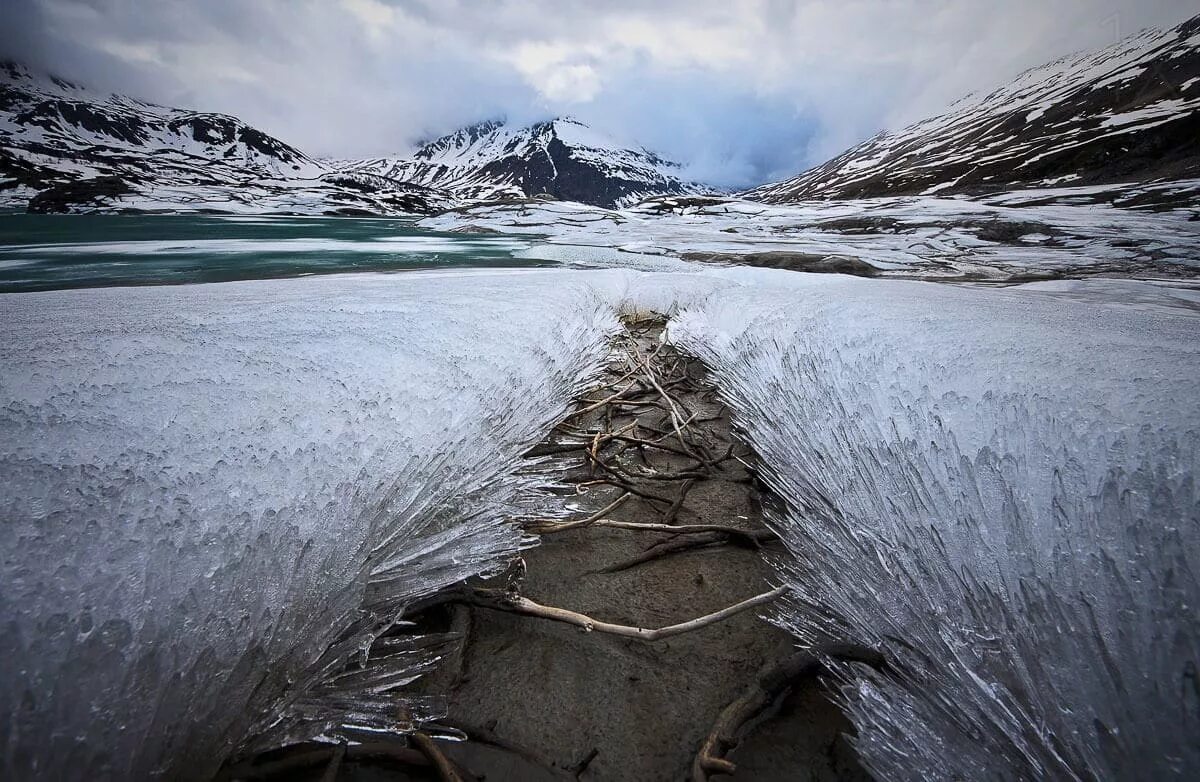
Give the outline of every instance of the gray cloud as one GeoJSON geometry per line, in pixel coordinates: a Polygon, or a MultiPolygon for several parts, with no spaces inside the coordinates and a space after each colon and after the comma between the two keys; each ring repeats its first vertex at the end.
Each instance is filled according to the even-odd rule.
{"type": "Polygon", "coordinates": [[[167,104],[232,113],[314,154],[345,157],[402,153],[419,140],[480,119],[501,115],[532,119],[567,113],[681,161],[693,176],[720,184],[743,185],[781,177],[821,161],[883,128],[896,127],[936,111],[968,91],[993,88],[1023,70],[1072,51],[1104,45],[1144,27],[1175,24],[1195,12],[1194,0],[899,0],[736,0],[596,3],[579,0],[513,0],[491,3],[456,0],[158,0],[1,0],[0,51],[73,80],[167,104]]]}

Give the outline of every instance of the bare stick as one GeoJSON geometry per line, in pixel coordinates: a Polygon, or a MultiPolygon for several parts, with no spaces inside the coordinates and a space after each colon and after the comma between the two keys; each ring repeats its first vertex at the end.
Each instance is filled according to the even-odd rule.
{"type": "Polygon", "coordinates": [[[741,536],[731,537],[727,532],[704,532],[685,537],[680,537],[655,544],[642,553],[630,559],[606,567],[594,572],[602,574],[610,574],[623,571],[669,555],[702,548],[732,543],[747,544],[758,546],[777,539],[769,530],[743,531],[741,536]]]}
{"type": "Polygon", "coordinates": [[[574,411],[568,414],[564,420],[568,420],[593,411],[599,409],[614,400],[619,399],[622,395],[630,390],[636,385],[636,381],[627,386],[622,390],[617,392],[606,398],[580,409],[574,411]]]}
{"type": "Polygon", "coordinates": [[[740,741],[743,728],[788,693],[798,680],[815,676],[823,670],[823,660],[832,659],[864,663],[878,668],[884,666],[883,656],[873,650],[850,644],[832,644],[817,650],[801,650],[781,660],[763,667],[750,687],[722,711],[713,729],[702,744],[693,764],[691,778],[692,782],[707,782],[711,775],[733,774],[737,767],[725,757],[740,741]]]}
{"type": "Polygon", "coordinates": [[[607,519],[600,519],[592,523],[593,527],[598,527],[673,534],[691,534],[711,532],[717,532],[736,537],[743,537],[752,542],[758,542],[761,530],[749,530],[728,525],[710,524],[676,525],[656,523],[629,522],[607,519]]]}
{"type": "Polygon", "coordinates": [[[471,603],[484,607],[552,620],[580,627],[585,632],[598,632],[651,642],[660,640],[707,627],[744,611],[771,602],[785,592],[784,587],[779,587],[768,592],[755,596],[716,612],[681,623],[657,629],[652,629],[607,623],[570,610],[542,605],[521,596],[514,596],[500,590],[474,589],[467,592],[467,598],[471,603]]]}
{"type": "Polygon", "coordinates": [[[346,744],[342,742],[337,745],[334,751],[329,763],[321,777],[321,782],[336,782],[342,762],[346,754],[346,744]]]}
{"type": "Polygon", "coordinates": [[[436,746],[434,742],[427,734],[418,731],[411,734],[410,739],[419,751],[426,757],[437,772],[441,782],[464,782],[453,765],[436,746]]]}
{"type": "Polygon", "coordinates": [[[565,531],[589,526],[620,506],[632,496],[629,492],[625,492],[614,501],[600,510],[585,519],[575,521],[558,523],[548,521],[536,522],[527,526],[528,530],[540,534],[547,534],[565,531]]]}
{"type": "Polygon", "coordinates": [[[688,479],[681,485],[677,496],[663,516],[662,523],[667,524],[672,524],[680,511],[689,492],[696,482],[696,479],[688,479]]]}
{"type": "MultiPolygon", "coordinates": [[[[242,763],[228,768],[220,773],[217,778],[222,780],[241,779],[266,779],[287,775],[289,779],[299,770],[330,762],[337,750],[334,746],[309,744],[292,745],[284,750],[286,754],[280,759],[264,763],[242,763]]],[[[353,759],[386,760],[409,766],[429,767],[430,763],[426,757],[416,750],[385,742],[374,742],[343,747],[345,755],[353,759]]]]}
{"type": "Polygon", "coordinates": [[[660,385],[648,363],[641,355],[635,342],[632,346],[636,360],[642,367],[648,380],[660,394],[665,402],[670,408],[670,413],[675,432],[683,449],[691,451],[683,435],[681,423],[683,418],[671,397],[660,385]]]}

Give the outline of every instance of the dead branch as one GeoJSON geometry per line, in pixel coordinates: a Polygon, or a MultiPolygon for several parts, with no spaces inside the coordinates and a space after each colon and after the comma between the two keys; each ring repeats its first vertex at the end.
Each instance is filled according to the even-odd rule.
{"type": "Polygon", "coordinates": [[[669,408],[672,423],[681,446],[685,450],[691,450],[683,434],[684,420],[671,396],[662,388],[648,362],[641,354],[635,343],[631,345],[636,362],[641,365],[647,379],[653,385],[669,408]]]}
{"type": "Polygon", "coordinates": [[[515,596],[500,590],[475,588],[466,591],[465,599],[473,605],[556,621],[577,626],[585,632],[598,632],[651,642],[660,640],[707,627],[744,611],[770,602],[783,594],[784,588],[780,587],[735,604],[719,611],[681,623],[657,629],[652,629],[608,623],[570,610],[542,605],[522,596],[515,596]]]}
{"type": "Polygon", "coordinates": [[[436,771],[441,782],[463,782],[462,778],[455,767],[437,747],[434,741],[425,733],[419,731],[411,734],[410,739],[416,748],[425,756],[436,771]]]}
{"type": "Polygon", "coordinates": [[[345,742],[340,742],[335,749],[329,762],[321,778],[321,782],[336,782],[342,762],[346,754],[346,746],[345,742]]]}
{"type": "Polygon", "coordinates": [[[680,487],[677,496],[663,516],[662,523],[667,524],[672,524],[680,511],[690,490],[696,483],[696,479],[688,479],[680,487]]]}
{"type": "Polygon", "coordinates": [[[530,531],[539,534],[549,534],[587,527],[622,505],[633,495],[626,491],[611,503],[587,518],[575,521],[558,523],[550,521],[541,521],[528,524],[526,528],[530,531]]]}
{"type": "Polygon", "coordinates": [[[798,651],[779,661],[763,666],[748,689],[721,712],[714,727],[702,744],[693,764],[691,778],[692,782],[706,782],[712,775],[733,774],[737,766],[726,758],[743,737],[741,733],[744,727],[783,699],[799,680],[813,677],[824,670],[824,661],[830,659],[863,663],[877,668],[885,665],[882,655],[873,650],[850,644],[832,644],[819,649],[798,651]]]}
{"type": "MultiPolygon", "coordinates": [[[[301,744],[282,749],[283,757],[263,763],[245,762],[229,767],[217,777],[223,780],[259,780],[277,777],[290,778],[298,771],[331,762],[339,748],[332,745],[301,744]]],[[[429,767],[430,761],[417,750],[385,741],[343,746],[344,756],[354,760],[380,760],[393,762],[406,766],[429,767]]]]}
{"type": "Polygon", "coordinates": [[[732,538],[728,532],[702,532],[689,537],[680,537],[655,544],[639,555],[601,569],[595,572],[601,574],[610,574],[624,571],[651,561],[686,551],[731,543],[748,544],[757,547],[777,539],[769,530],[740,531],[740,535],[732,538]]]}
{"type": "Polygon", "coordinates": [[[610,396],[595,403],[568,413],[564,420],[568,420],[599,409],[614,400],[618,399],[625,393],[633,388],[637,384],[636,381],[631,383],[624,389],[615,393],[610,396]]]}

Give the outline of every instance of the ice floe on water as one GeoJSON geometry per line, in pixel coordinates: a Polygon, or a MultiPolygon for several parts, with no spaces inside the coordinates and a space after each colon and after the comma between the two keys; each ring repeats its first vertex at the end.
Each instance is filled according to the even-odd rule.
{"type": "MultiPolygon", "coordinates": [[[[0,348],[0,469],[3,473],[0,716],[4,777],[61,777],[81,768],[111,777],[205,777],[231,755],[306,736],[408,728],[438,706],[394,691],[436,657],[435,640],[404,635],[371,645],[408,603],[470,575],[495,569],[523,544],[510,520],[537,500],[541,478],[517,469],[524,449],[543,436],[603,357],[621,311],[671,314],[669,337],[711,365],[785,510],[772,519],[790,554],[776,563],[790,598],[775,617],[806,645],[844,638],[884,651],[889,669],[837,668],[865,761],[884,778],[1146,777],[1195,772],[1199,500],[1194,475],[1200,440],[1200,326],[1191,289],[1128,281],[985,290],[915,282],[706,267],[668,259],[672,270],[449,271],[0,296],[6,338],[0,348]],[[364,668],[344,667],[370,647],[364,668]]],[[[616,250],[563,249],[563,263],[611,265],[616,250]]]]}

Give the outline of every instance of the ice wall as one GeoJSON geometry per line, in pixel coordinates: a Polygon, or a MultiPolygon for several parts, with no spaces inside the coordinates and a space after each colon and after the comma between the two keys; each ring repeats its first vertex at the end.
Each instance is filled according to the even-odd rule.
{"type": "Polygon", "coordinates": [[[779,576],[792,591],[778,619],[806,644],[845,638],[884,651],[891,667],[885,676],[860,666],[835,666],[866,763],[881,779],[1155,779],[1200,777],[1200,622],[1200,496],[1195,477],[1200,445],[1200,317],[1018,292],[744,270],[726,275],[745,284],[695,305],[672,321],[670,337],[711,365],[787,511],[773,520],[791,555],[779,563],[779,576]]]}
{"type": "Polygon", "coordinates": [[[605,352],[606,336],[617,327],[604,282],[546,274],[413,274],[0,296],[0,476],[0,778],[208,778],[230,753],[353,726],[402,729],[428,706],[386,691],[413,678],[430,660],[429,639],[400,637],[363,664],[344,670],[410,600],[502,563],[522,542],[508,519],[533,496],[539,477],[513,474],[521,452],[543,435],[605,352]]]}

